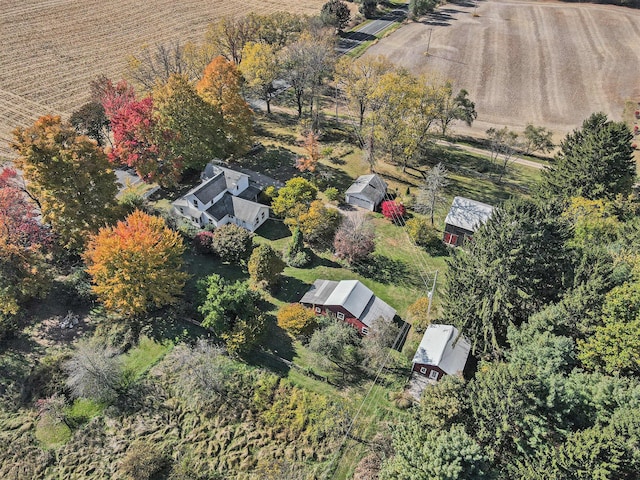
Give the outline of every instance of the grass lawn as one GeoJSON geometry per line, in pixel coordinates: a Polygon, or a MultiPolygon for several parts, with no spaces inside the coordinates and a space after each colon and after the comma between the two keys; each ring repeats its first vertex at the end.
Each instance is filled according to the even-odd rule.
{"type": "Polygon", "coordinates": [[[130,375],[132,380],[136,380],[143,376],[173,348],[173,344],[169,342],[159,343],[147,337],[142,336],[137,346],[128,351],[124,356],[124,369],[130,375]]]}

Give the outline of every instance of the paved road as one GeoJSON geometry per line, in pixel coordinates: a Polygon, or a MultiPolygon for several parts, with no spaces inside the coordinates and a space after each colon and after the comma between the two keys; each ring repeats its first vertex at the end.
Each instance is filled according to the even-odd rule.
{"type": "MultiPolygon", "coordinates": [[[[475,147],[464,144],[455,143],[442,140],[436,140],[437,144],[453,148],[464,150],[468,152],[488,157],[490,157],[492,153],[488,150],[475,147]]],[[[533,168],[538,169],[543,169],[549,167],[542,163],[530,160],[515,156],[513,156],[510,161],[510,162],[533,168]]]]}
{"type": "Polygon", "coordinates": [[[372,21],[354,31],[344,33],[338,43],[336,50],[339,55],[344,55],[366,41],[370,41],[375,39],[375,35],[382,31],[391,25],[396,22],[402,22],[407,16],[408,7],[406,5],[388,13],[382,17],[372,21]]]}

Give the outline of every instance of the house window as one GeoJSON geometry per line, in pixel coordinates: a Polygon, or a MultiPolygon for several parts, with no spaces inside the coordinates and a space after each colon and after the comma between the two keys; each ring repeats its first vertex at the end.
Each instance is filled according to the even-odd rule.
{"type": "Polygon", "coordinates": [[[183,207],[179,207],[179,210],[181,214],[184,214],[184,210],[183,207]]]}
{"type": "Polygon", "coordinates": [[[366,327],[362,327],[362,331],[361,329],[363,335],[367,335],[369,333],[369,329],[366,327]]]}
{"type": "Polygon", "coordinates": [[[214,224],[213,219],[209,218],[208,221],[209,224],[213,224],[213,222],[214,224]]]}
{"type": "Polygon", "coordinates": [[[261,218],[264,219],[265,217],[265,212],[263,211],[261,215],[261,218]]]}
{"type": "Polygon", "coordinates": [[[317,306],[315,308],[315,312],[319,314],[319,312],[320,314],[322,310],[321,307],[317,306]]]}
{"type": "Polygon", "coordinates": [[[199,223],[199,222],[197,218],[195,217],[191,217],[193,222],[196,223],[200,224],[199,223]]]}
{"type": "Polygon", "coordinates": [[[344,320],[345,318],[345,317],[344,313],[340,312],[337,312],[336,317],[340,320],[344,320]]]}
{"type": "Polygon", "coordinates": [[[420,370],[419,370],[421,374],[426,374],[427,372],[427,368],[425,367],[420,367],[420,370]]]}
{"type": "Polygon", "coordinates": [[[199,205],[198,200],[195,200],[194,198],[193,203],[195,207],[198,207],[199,205]]]}
{"type": "Polygon", "coordinates": [[[429,373],[429,378],[432,379],[437,380],[439,375],[438,371],[434,370],[431,370],[429,373]]]}
{"type": "Polygon", "coordinates": [[[255,220],[255,224],[256,226],[259,222],[259,218],[257,216],[255,220]]]}

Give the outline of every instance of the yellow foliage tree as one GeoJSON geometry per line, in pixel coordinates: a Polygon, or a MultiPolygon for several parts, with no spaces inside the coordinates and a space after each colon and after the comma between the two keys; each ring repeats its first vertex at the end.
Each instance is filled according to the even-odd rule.
{"type": "Polygon", "coordinates": [[[222,114],[223,120],[223,129],[227,139],[227,154],[242,154],[248,149],[253,132],[252,126],[253,118],[253,113],[241,94],[241,75],[233,62],[227,61],[223,56],[218,56],[211,61],[204,71],[202,79],[196,85],[197,92],[204,100],[218,108],[222,114]]]}
{"type": "Polygon", "coordinates": [[[294,335],[311,334],[316,324],[316,317],[313,311],[298,303],[294,303],[281,308],[277,315],[277,322],[279,326],[294,335]]]}
{"type": "Polygon", "coordinates": [[[239,67],[248,87],[258,94],[260,99],[265,101],[267,108],[267,113],[271,114],[271,102],[276,92],[272,82],[278,79],[280,72],[279,60],[274,47],[266,43],[249,42],[244,46],[243,53],[243,61],[239,67]]]}
{"type": "Polygon", "coordinates": [[[430,321],[428,312],[429,310],[429,299],[426,297],[420,297],[412,304],[407,309],[407,320],[419,331],[426,329],[431,322],[430,321]]]}
{"type": "Polygon", "coordinates": [[[174,303],[182,291],[187,275],[181,271],[184,246],[179,234],[169,229],[162,218],[151,216],[137,210],[113,227],[102,228],[90,241],[84,256],[88,271],[94,283],[93,290],[109,311],[116,312],[128,317],[136,317],[146,313],[149,309],[174,303]]]}

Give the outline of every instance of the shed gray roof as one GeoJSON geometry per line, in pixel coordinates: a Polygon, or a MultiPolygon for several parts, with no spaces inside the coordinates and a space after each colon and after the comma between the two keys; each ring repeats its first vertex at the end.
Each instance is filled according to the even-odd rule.
{"type": "Polygon", "coordinates": [[[437,366],[448,374],[455,374],[463,371],[470,351],[470,344],[464,337],[460,336],[458,331],[453,325],[431,324],[426,330],[419,346],[413,359],[413,363],[437,366]]]}
{"type": "Polygon", "coordinates": [[[201,203],[206,204],[210,202],[221,193],[227,190],[227,184],[223,173],[219,172],[218,174],[210,178],[186,194],[193,194],[201,203]]]}
{"type": "Polygon", "coordinates": [[[368,304],[374,295],[372,291],[363,284],[357,280],[342,280],[338,284],[326,301],[326,305],[338,305],[343,307],[355,317],[360,318],[368,304]]]}
{"type": "Polygon", "coordinates": [[[232,195],[227,192],[223,195],[221,199],[210,207],[207,211],[208,214],[218,221],[219,221],[227,215],[231,215],[238,219],[249,223],[253,223],[258,215],[261,209],[267,207],[261,204],[240,198],[232,195]]]}
{"type": "Polygon", "coordinates": [[[450,210],[445,220],[445,223],[470,231],[474,231],[491,217],[494,207],[490,205],[463,197],[455,197],[450,210]]]}
{"type": "Polygon", "coordinates": [[[365,198],[376,204],[381,202],[385,195],[387,188],[386,182],[377,174],[370,174],[358,177],[354,183],[349,188],[346,192],[346,195],[357,195],[365,198]]]}

